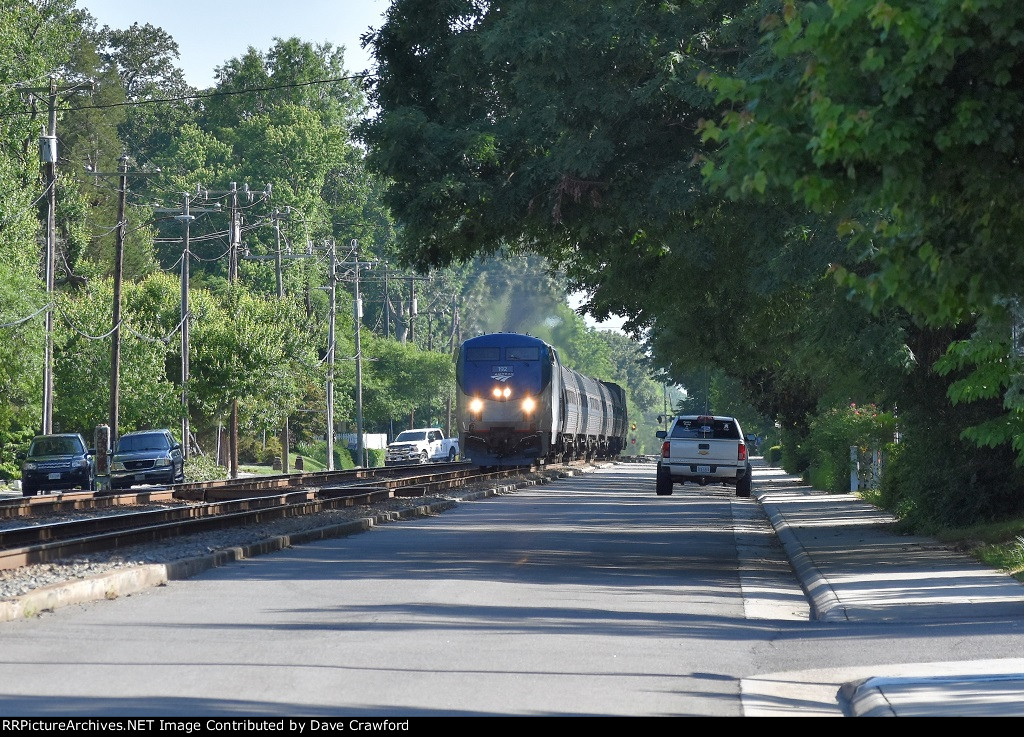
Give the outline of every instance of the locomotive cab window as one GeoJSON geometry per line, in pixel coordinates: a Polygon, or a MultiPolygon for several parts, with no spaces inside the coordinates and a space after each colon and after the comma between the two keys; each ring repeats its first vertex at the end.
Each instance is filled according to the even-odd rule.
{"type": "Polygon", "coordinates": [[[501,349],[498,347],[467,347],[465,353],[466,360],[471,361],[499,361],[501,358],[501,349]]]}
{"type": "Polygon", "coordinates": [[[511,346],[506,348],[506,360],[531,361],[537,361],[540,357],[540,349],[536,346],[511,346]]]}

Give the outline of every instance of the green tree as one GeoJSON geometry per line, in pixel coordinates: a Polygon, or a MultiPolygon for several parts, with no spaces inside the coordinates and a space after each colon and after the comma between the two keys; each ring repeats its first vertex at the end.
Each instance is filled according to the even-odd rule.
{"type": "MultiPolygon", "coordinates": [[[[377,57],[379,74],[370,92],[381,111],[364,126],[371,166],[393,183],[386,199],[403,227],[398,233],[400,253],[411,266],[426,268],[512,251],[540,253],[568,275],[567,287],[589,293],[587,308],[599,319],[613,312],[628,316],[627,329],[651,342],[654,364],[671,381],[689,368],[719,362],[762,395],[761,406],[784,411],[800,423],[817,400],[807,376],[778,377],[773,366],[789,366],[785,343],[774,344],[772,332],[757,334],[759,317],[772,314],[777,334],[786,332],[785,310],[803,305],[791,297],[801,280],[818,280],[810,265],[821,262],[806,231],[822,232],[816,217],[784,213],[774,204],[735,204],[705,188],[697,162],[705,151],[696,122],[718,112],[713,98],[697,82],[705,69],[735,70],[757,44],[757,8],[741,2],[661,3],[610,2],[595,8],[564,1],[543,9],[516,3],[431,3],[402,0],[393,4],[385,25],[368,37],[377,57]],[[781,353],[767,361],[761,350],[781,353]]],[[[473,314],[503,313],[500,303],[489,302],[473,314]]]]}
{"type": "Polygon", "coordinates": [[[120,83],[119,87],[126,101],[133,103],[125,108],[124,116],[118,127],[118,132],[125,145],[125,152],[141,162],[147,162],[170,146],[177,131],[195,120],[195,110],[189,98],[196,92],[186,83],[182,69],[177,64],[180,54],[177,42],[163,29],[147,24],[134,23],[128,29],[115,29],[105,26],[96,38],[96,46],[104,63],[106,73],[116,75],[120,83]]]}
{"type": "Polygon", "coordinates": [[[39,204],[46,190],[39,176],[37,138],[47,119],[47,107],[38,96],[25,97],[24,87],[46,87],[70,61],[79,33],[79,23],[71,0],[0,0],[0,123],[0,339],[0,391],[6,399],[0,406],[0,476],[16,474],[14,453],[40,426],[45,325],[41,310],[48,304],[40,276],[39,204]]]}
{"type": "MultiPolygon", "coordinates": [[[[1000,0],[969,3],[908,0],[885,3],[856,0],[839,4],[784,2],[782,13],[765,16],[763,48],[771,57],[770,75],[708,75],[707,83],[729,107],[717,121],[704,121],[705,137],[723,145],[704,167],[709,181],[733,197],[770,192],[833,215],[855,261],[834,266],[832,273],[872,307],[897,303],[924,327],[980,330],[977,339],[959,343],[945,370],[955,365],[978,367],[952,387],[955,402],[991,394],[991,387],[1001,387],[1013,414],[1020,412],[1009,353],[1009,305],[1018,292],[1022,267],[1019,256],[1020,194],[1015,176],[1015,136],[1024,90],[1013,71],[1022,59],[1017,38],[1024,23],[1024,10],[1016,3],[1000,0]],[[992,354],[993,328],[1002,326],[1002,348],[992,354]]],[[[1018,438],[1020,419],[1012,417],[980,425],[969,435],[986,444],[1018,438]]]]}
{"type": "Polygon", "coordinates": [[[410,344],[379,338],[369,334],[361,346],[364,354],[363,403],[364,427],[374,427],[387,432],[393,425],[397,431],[408,427],[411,417],[416,426],[445,426],[447,401],[454,389],[454,364],[449,354],[421,350],[410,344]]]}
{"type": "MultiPolygon", "coordinates": [[[[180,419],[182,410],[180,386],[169,373],[169,367],[180,367],[180,351],[174,343],[180,319],[179,285],[173,277],[159,274],[140,282],[127,282],[123,287],[122,332],[119,379],[119,419],[118,434],[151,427],[174,427],[180,419]]],[[[110,334],[113,284],[109,279],[93,278],[87,287],[61,296],[55,334],[55,356],[54,425],[65,431],[80,432],[91,438],[94,427],[109,422],[111,366],[110,334]]]]}
{"type": "Polygon", "coordinates": [[[240,286],[220,300],[201,292],[196,294],[190,306],[195,318],[191,333],[190,382],[191,411],[211,432],[213,423],[227,421],[233,400],[239,401],[240,421],[253,435],[259,428],[279,426],[298,406],[306,380],[300,366],[316,367],[316,361],[311,348],[316,343],[305,334],[300,308],[294,301],[261,297],[240,286]]]}

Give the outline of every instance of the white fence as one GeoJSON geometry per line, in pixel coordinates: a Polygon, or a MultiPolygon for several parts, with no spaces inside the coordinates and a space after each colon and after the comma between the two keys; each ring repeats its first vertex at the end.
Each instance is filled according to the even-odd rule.
{"type": "Polygon", "coordinates": [[[880,481],[882,470],[882,454],[881,450],[863,449],[856,446],[850,446],[850,490],[853,492],[870,489],[877,489],[880,481]]]}
{"type": "MultiPolygon", "coordinates": [[[[386,433],[363,433],[363,445],[364,449],[386,449],[388,442],[386,433]]],[[[346,445],[350,450],[356,450],[358,435],[355,433],[344,433],[337,436],[339,441],[346,445]]]]}

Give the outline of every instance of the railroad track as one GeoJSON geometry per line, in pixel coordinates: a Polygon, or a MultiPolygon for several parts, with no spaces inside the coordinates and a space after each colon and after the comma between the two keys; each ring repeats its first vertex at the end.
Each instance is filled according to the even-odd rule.
{"type": "MultiPolygon", "coordinates": [[[[398,497],[431,496],[472,484],[495,482],[539,470],[538,466],[490,470],[480,469],[463,461],[429,466],[405,466],[320,472],[183,484],[128,493],[67,492],[0,502],[0,518],[18,521],[0,525],[0,569],[8,569],[199,532],[234,527],[311,514],[342,507],[370,505],[398,497]]],[[[580,463],[544,466],[547,471],[580,466],[580,463]]]]}

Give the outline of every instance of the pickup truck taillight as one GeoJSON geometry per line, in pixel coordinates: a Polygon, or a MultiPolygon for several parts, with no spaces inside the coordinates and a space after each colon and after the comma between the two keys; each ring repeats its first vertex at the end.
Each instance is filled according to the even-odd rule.
{"type": "Polygon", "coordinates": [[[744,443],[740,443],[738,447],[738,461],[745,461],[747,458],[747,448],[744,443]]]}
{"type": "Polygon", "coordinates": [[[663,444],[661,451],[661,455],[664,459],[670,457],[670,443],[667,439],[663,444]]]}

